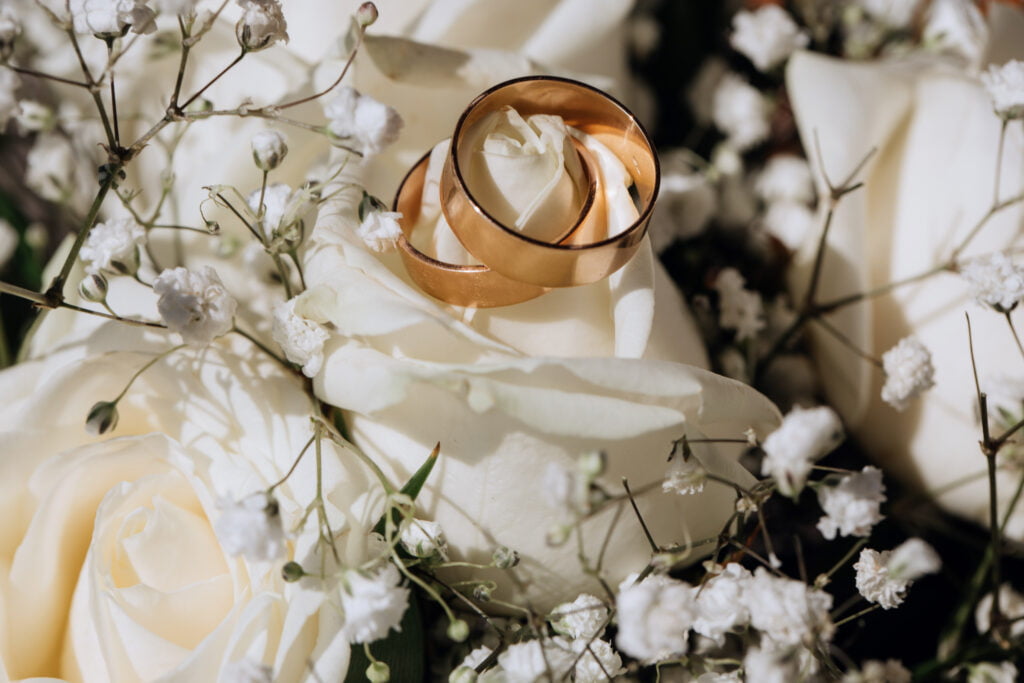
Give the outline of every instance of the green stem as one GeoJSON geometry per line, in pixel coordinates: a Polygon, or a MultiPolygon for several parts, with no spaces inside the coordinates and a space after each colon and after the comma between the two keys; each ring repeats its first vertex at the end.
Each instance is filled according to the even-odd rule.
{"type": "Polygon", "coordinates": [[[879,605],[876,604],[866,608],[835,623],[834,626],[837,628],[860,617],[879,609],[879,605]]]}
{"type": "Polygon", "coordinates": [[[181,344],[166,350],[157,355],[147,362],[138,370],[133,374],[124,388],[110,403],[117,404],[126,394],[135,381],[147,370],[158,362],[175,352],[187,346],[186,344],[181,344]]]}
{"type": "Polygon", "coordinates": [[[180,107],[180,109],[186,109],[190,104],[201,96],[204,92],[241,61],[249,51],[243,48],[239,55],[203,86],[185,101],[180,107]]]}
{"type": "Polygon", "coordinates": [[[272,493],[275,489],[285,483],[287,480],[293,473],[316,438],[315,435],[309,439],[296,458],[288,470],[282,478],[270,486],[267,490],[268,495],[272,493]]]}

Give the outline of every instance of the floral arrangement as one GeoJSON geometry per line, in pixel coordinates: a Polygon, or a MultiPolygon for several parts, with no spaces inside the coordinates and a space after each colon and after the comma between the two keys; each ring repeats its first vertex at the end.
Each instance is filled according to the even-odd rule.
{"type": "Polygon", "coordinates": [[[87,681],[799,681],[1017,680],[1024,647],[1022,453],[1024,348],[1017,327],[1024,277],[1020,256],[1024,205],[1024,10],[1018,3],[959,0],[853,0],[727,3],[426,1],[136,0],[8,0],[0,9],[0,366],[0,507],[0,679],[87,681]],[[620,260],[591,276],[581,266],[560,278],[503,253],[481,258],[451,202],[456,193],[477,208],[473,230],[497,223],[541,257],[613,245],[620,260]],[[474,119],[492,93],[512,82],[528,95],[474,119]],[[549,96],[561,91],[584,92],[597,124],[549,96]],[[484,296],[458,279],[484,271],[505,277],[484,296]]]}

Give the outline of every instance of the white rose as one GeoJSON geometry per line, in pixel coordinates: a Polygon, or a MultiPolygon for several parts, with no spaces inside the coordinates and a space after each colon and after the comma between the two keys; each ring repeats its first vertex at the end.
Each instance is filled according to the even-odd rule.
{"type": "MultiPolygon", "coordinates": [[[[806,149],[812,149],[818,137],[828,175],[837,183],[875,146],[878,150],[859,177],[867,185],[842,199],[831,226],[818,299],[827,301],[913,276],[944,262],[991,205],[1000,123],[978,78],[951,68],[917,66],[892,62],[847,63],[811,54],[798,54],[789,64],[787,75],[789,93],[806,149]]],[[[828,318],[858,346],[877,357],[911,333],[932,352],[936,384],[901,413],[881,401],[882,374],[812,324],[815,352],[830,400],[875,458],[893,473],[930,491],[984,472],[985,465],[977,444],[981,437],[964,314],[970,313],[974,345],[983,391],[987,379],[1014,372],[1022,361],[1003,316],[974,304],[968,281],[952,273],[942,273],[841,311],[828,318]]],[[[995,215],[961,255],[968,258],[1021,246],[1019,228],[1024,210],[1019,203],[995,215]]],[[[1024,13],[993,5],[988,53],[1005,62],[1024,44],[1024,13]]],[[[942,493],[939,503],[977,521],[988,522],[988,492],[983,475],[942,493]]],[[[1001,185],[1004,200],[1024,189],[1019,160],[1024,152],[1024,136],[1018,125],[1007,129],[1001,185]]],[[[797,257],[796,292],[806,287],[817,239],[807,239],[797,257]]],[[[999,482],[1001,502],[1008,502],[1018,475],[1007,475],[999,482]]],[[[1024,534],[1024,508],[1019,507],[1010,528],[1024,534]]],[[[1020,330],[1020,309],[1013,314],[1020,330]]]]}
{"type": "MultiPolygon", "coordinates": [[[[227,553],[214,532],[219,499],[238,500],[282,478],[310,435],[310,403],[300,383],[242,339],[228,337],[213,343],[200,357],[189,349],[163,359],[140,376],[119,404],[120,419],[113,434],[97,440],[84,430],[84,416],[95,401],[114,398],[137,368],[169,345],[167,333],[144,332],[115,323],[103,323],[78,342],[0,372],[0,440],[3,444],[0,514],[6,519],[0,556],[0,669],[13,679],[42,675],[89,682],[120,680],[215,681],[230,665],[246,658],[272,668],[275,680],[340,680],[348,669],[349,647],[342,636],[337,592],[282,582],[281,563],[252,563],[227,553]],[[127,346],[137,352],[110,352],[127,346]]],[[[366,559],[361,541],[380,513],[379,487],[351,455],[327,445],[324,462],[332,528],[345,532],[338,544],[344,562],[352,564],[366,559]]],[[[315,462],[309,457],[274,494],[287,532],[292,530],[315,494],[315,462]]],[[[314,523],[288,542],[287,558],[307,563],[318,532],[314,523]]]]}

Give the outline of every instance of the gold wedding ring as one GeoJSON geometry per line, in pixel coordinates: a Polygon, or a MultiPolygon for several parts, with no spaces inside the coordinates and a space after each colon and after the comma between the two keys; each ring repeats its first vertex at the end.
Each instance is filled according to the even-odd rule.
{"type": "Polygon", "coordinates": [[[403,233],[398,242],[399,252],[409,275],[416,285],[429,295],[448,303],[460,306],[485,308],[514,304],[532,299],[546,292],[547,288],[514,280],[483,266],[449,264],[430,257],[415,248],[411,241],[412,232],[419,220],[423,189],[430,156],[429,152],[414,165],[400,185],[394,204],[394,210],[403,214],[399,221],[403,233]]]}
{"type": "MultiPolygon", "coordinates": [[[[623,105],[608,95],[590,86],[568,79],[545,76],[531,76],[505,82],[485,91],[468,106],[458,121],[441,179],[441,203],[447,221],[462,245],[476,258],[495,272],[517,282],[540,287],[568,287],[596,282],[614,273],[631,259],[644,237],[658,191],[660,174],[657,156],[643,127],[623,105]],[[638,198],[638,219],[620,233],[593,241],[591,229],[595,223],[607,222],[603,203],[597,202],[579,228],[557,244],[531,238],[493,218],[469,192],[463,170],[467,165],[466,153],[460,146],[473,127],[485,116],[509,105],[525,118],[535,114],[560,115],[567,125],[591,136],[604,145],[622,162],[634,183],[638,198]]],[[[604,187],[599,184],[597,195],[603,197],[604,187]]]]}

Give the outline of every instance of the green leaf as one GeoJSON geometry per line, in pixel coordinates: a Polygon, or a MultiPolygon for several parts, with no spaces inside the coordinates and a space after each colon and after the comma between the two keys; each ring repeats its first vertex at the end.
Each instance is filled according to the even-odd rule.
{"type": "MultiPolygon", "coordinates": [[[[440,450],[440,443],[437,443],[422,466],[416,471],[399,492],[406,495],[414,501],[422,489],[422,488],[433,468],[440,450]]],[[[384,535],[385,531],[385,517],[384,514],[372,530],[376,533],[384,535]]],[[[395,510],[391,510],[392,520],[395,525],[400,523],[400,514],[395,510]]]]}
{"type": "MultiPolygon", "coordinates": [[[[402,631],[391,631],[386,638],[371,644],[371,650],[375,658],[387,664],[390,668],[391,680],[395,683],[427,680],[425,672],[425,650],[423,622],[417,593],[411,592],[409,606],[404,615],[400,625],[402,631]]],[[[370,664],[361,645],[352,645],[351,657],[345,683],[360,683],[367,680],[365,673],[370,664]]]]}

